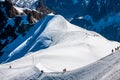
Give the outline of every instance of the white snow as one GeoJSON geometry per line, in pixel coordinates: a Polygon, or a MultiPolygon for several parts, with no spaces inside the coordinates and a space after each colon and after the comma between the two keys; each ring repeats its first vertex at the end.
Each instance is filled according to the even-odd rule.
{"type": "Polygon", "coordinates": [[[18,14],[23,13],[24,13],[23,10],[24,9],[16,6],[13,7],[20,13],[18,14]]]}
{"type": "Polygon", "coordinates": [[[79,16],[81,17],[78,17],[78,19],[83,19],[83,16],[79,16]]]}
{"type": "MultiPolygon", "coordinates": [[[[21,54],[27,55],[23,57],[14,61],[4,64],[0,65],[0,69],[6,69],[10,66],[8,65],[12,65],[13,68],[23,68],[26,66],[32,67],[33,66],[37,67],[39,70],[43,70],[46,72],[57,72],[62,71],[65,67],[69,72],[69,70],[73,70],[79,68],[81,68],[98,60],[110,54],[111,52],[111,50],[120,45],[118,42],[116,42],[110,41],[104,38],[100,35],[92,31],[88,31],[77,26],[71,24],[65,20],[62,16],[58,15],[49,15],[43,19],[41,24],[41,21],[36,24],[32,29],[35,29],[30,31],[31,34],[29,34],[28,38],[25,36],[27,39],[23,40],[25,41],[14,50],[11,53],[8,58],[8,60],[12,60],[21,54]],[[39,49],[35,51],[30,51],[40,46],[39,42],[42,41],[43,41],[43,46],[48,45],[49,47],[45,49],[41,50],[39,49]]],[[[10,73],[10,76],[14,74],[10,73]]],[[[16,73],[17,75],[17,70],[16,73]]]]}
{"type": "Polygon", "coordinates": [[[30,8],[35,9],[35,5],[34,4],[38,1],[36,0],[11,0],[12,2],[19,6],[26,8],[30,8]]]}
{"type": "Polygon", "coordinates": [[[40,80],[119,80],[120,78],[120,55],[119,57],[120,53],[120,50],[116,51],[113,53],[99,60],[94,63],[82,68],[76,69],[77,70],[70,71],[63,73],[48,73],[44,74],[37,79],[40,80]]]}

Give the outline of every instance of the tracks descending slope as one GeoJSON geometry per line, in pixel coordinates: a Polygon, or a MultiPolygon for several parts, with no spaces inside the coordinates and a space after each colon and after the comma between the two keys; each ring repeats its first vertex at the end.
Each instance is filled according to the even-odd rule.
{"type": "Polygon", "coordinates": [[[56,75],[56,73],[46,74],[46,76],[45,76],[41,79],[39,80],[51,80],[49,79],[54,80],[119,80],[120,78],[120,51],[116,51],[116,52],[109,55],[110,56],[105,57],[102,59],[98,61],[83,68],[68,72],[64,73],[65,74],[59,73],[59,75],[56,75]]]}

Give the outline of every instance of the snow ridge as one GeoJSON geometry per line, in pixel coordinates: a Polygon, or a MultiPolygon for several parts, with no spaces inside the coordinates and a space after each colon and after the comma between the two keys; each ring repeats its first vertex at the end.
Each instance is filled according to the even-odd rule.
{"type": "MultiPolygon", "coordinates": [[[[118,42],[116,42],[110,41],[104,38],[100,35],[95,32],[86,30],[72,24],[71,24],[61,16],[59,15],[48,15],[40,21],[33,27],[31,29],[26,36],[22,37],[21,38],[23,42],[22,44],[18,45],[18,47],[13,50],[10,54],[5,55],[6,58],[3,57],[3,61],[1,62],[7,62],[9,63],[2,64],[0,65],[0,69],[1,73],[3,73],[7,72],[8,73],[1,76],[0,74],[0,78],[2,77],[3,80],[8,79],[10,80],[18,78],[23,80],[33,78],[33,79],[38,77],[38,79],[42,80],[56,79],[54,80],[61,79],[65,79],[78,80],[83,78],[85,79],[83,80],[89,80],[85,78],[94,79],[92,77],[87,74],[89,74],[93,73],[90,71],[101,69],[99,70],[104,69],[106,68],[108,62],[104,64],[104,61],[100,62],[100,66],[98,61],[98,64],[94,65],[95,66],[88,68],[84,66],[92,66],[93,63],[100,59],[110,54],[112,49],[120,45],[118,42]],[[37,70],[43,70],[46,72],[55,72],[57,73],[49,74],[49,73],[39,76],[40,72],[37,70]],[[65,68],[66,68],[68,72],[64,74],[58,73],[60,72],[65,68]],[[22,73],[26,75],[23,75],[23,79],[20,75],[22,73]],[[16,74],[17,75],[13,76],[12,76],[15,72],[16,74]],[[9,66],[13,66],[10,70],[9,66]],[[86,72],[84,73],[84,67],[86,72]],[[34,74],[28,74],[31,73],[34,72],[34,74]],[[86,74],[84,78],[84,75],[83,74],[86,74]],[[106,66],[102,66],[105,65],[106,65],[106,66]],[[7,78],[5,77],[8,76],[7,78]]],[[[108,61],[112,61],[111,63],[117,62],[114,60],[118,60],[117,56],[113,57],[115,58],[113,61],[107,58],[108,61]]],[[[12,43],[9,47],[13,46],[12,43]]],[[[99,74],[95,71],[94,71],[96,75],[96,73],[99,74]]],[[[3,50],[8,50],[7,48],[3,50]]]]}

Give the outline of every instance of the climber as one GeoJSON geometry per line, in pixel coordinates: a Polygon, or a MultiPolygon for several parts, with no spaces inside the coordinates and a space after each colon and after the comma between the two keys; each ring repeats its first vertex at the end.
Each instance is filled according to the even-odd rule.
{"type": "Polygon", "coordinates": [[[64,73],[68,70],[65,69],[67,68],[63,69],[63,73],[64,73]]]}
{"type": "Polygon", "coordinates": [[[113,48],[112,50],[112,54],[114,52],[113,48]]]}
{"type": "Polygon", "coordinates": [[[12,67],[10,64],[9,68],[11,69],[12,67]]]}
{"type": "Polygon", "coordinates": [[[41,70],[41,74],[45,71],[41,70]]]}

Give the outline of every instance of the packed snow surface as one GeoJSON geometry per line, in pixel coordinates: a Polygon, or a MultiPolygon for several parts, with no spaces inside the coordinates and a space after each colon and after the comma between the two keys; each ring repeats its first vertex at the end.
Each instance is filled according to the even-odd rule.
{"type": "MultiPolygon", "coordinates": [[[[48,15],[48,16],[43,19],[43,20],[38,22],[34,27],[33,25],[33,29],[28,32],[28,35],[25,36],[22,41],[25,41],[16,48],[9,54],[8,55],[7,60],[4,62],[10,62],[8,63],[2,64],[0,65],[0,69],[6,69],[11,65],[13,69],[17,69],[18,69],[18,73],[17,70],[16,71],[16,75],[23,71],[24,73],[26,66],[28,70],[31,66],[31,69],[34,65],[38,70],[43,70],[46,72],[59,72],[63,70],[65,67],[69,72],[69,70],[73,70],[79,68],[81,68],[98,60],[110,54],[111,52],[111,50],[120,45],[120,44],[116,42],[110,41],[104,38],[100,35],[92,31],[88,31],[72,24],[71,24],[65,20],[62,16],[58,15],[48,15]],[[25,56],[19,59],[17,59],[17,56],[22,55],[20,54],[25,55],[25,56]],[[41,50],[41,43],[42,45],[43,46],[47,46],[47,48],[41,50]],[[19,71],[20,68],[21,69],[20,72],[19,71]],[[11,60],[16,60],[14,61],[11,60]],[[8,61],[13,61],[11,62],[8,61]]],[[[4,74],[3,78],[6,74],[8,76],[12,76],[14,73],[8,69],[4,72],[8,72],[10,73],[4,74]]],[[[13,46],[12,44],[8,46],[10,47],[13,46]]],[[[9,48],[6,48],[3,50],[7,49],[9,48]]]]}

